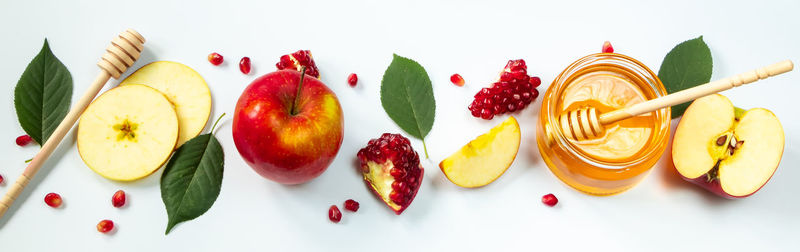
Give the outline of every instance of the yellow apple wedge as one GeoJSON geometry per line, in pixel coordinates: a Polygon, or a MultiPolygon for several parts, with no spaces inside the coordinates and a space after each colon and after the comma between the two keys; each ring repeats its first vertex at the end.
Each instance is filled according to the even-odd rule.
{"type": "Polygon", "coordinates": [[[78,126],[77,137],[77,143],[79,154],[87,166],[100,175],[111,180],[124,181],[130,181],[139,179],[151,174],[158,169],[167,161],[176,145],[179,131],[178,118],[171,104],[163,94],[152,88],[142,85],[127,85],[114,88],[104,93],[89,105],[82,115],[78,126]]]}
{"type": "Polygon", "coordinates": [[[156,61],[143,66],[121,82],[120,86],[132,84],[142,84],[153,88],[164,94],[173,105],[178,116],[180,128],[180,136],[176,148],[181,146],[185,142],[198,135],[205,127],[210,115],[211,105],[211,97],[208,85],[202,77],[195,71],[191,68],[183,64],[169,61],[156,61]]]}
{"type": "Polygon", "coordinates": [[[498,178],[508,169],[515,159],[520,145],[520,129],[517,121],[513,116],[491,129],[488,133],[479,136],[464,146],[458,151],[442,161],[439,164],[441,170],[450,181],[459,186],[468,188],[472,188],[484,186],[492,182],[498,178]]]}

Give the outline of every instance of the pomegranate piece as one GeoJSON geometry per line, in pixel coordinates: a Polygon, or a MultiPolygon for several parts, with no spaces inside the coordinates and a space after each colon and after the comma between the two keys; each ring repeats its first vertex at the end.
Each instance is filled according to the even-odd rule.
{"type": "Polygon", "coordinates": [[[335,223],[341,222],[340,221],[342,216],[341,212],[337,206],[335,205],[331,205],[328,212],[328,216],[331,221],[335,223]]]}
{"type": "Polygon", "coordinates": [[[359,151],[357,155],[364,180],[370,189],[381,199],[399,216],[412,202],[420,187],[423,176],[424,170],[420,163],[418,153],[414,151],[408,139],[398,134],[384,133],[380,138],[370,140],[367,146],[359,151]]]}
{"type": "Polygon", "coordinates": [[[605,41],[603,44],[602,49],[602,53],[613,53],[614,51],[614,50],[610,42],[609,41],[605,41]]]}
{"type": "Polygon", "coordinates": [[[358,79],[357,75],[355,73],[351,73],[348,77],[347,82],[348,80],[348,84],[352,87],[355,87],[357,83],[358,79]]]}
{"type": "Polygon", "coordinates": [[[344,208],[350,211],[355,212],[359,209],[360,205],[358,202],[352,199],[349,199],[344,202],[344,208]]]}
{"type": "Polygon", "coordinates": [[[109,220],[106,219],[99,222],[96,227],[99,232],[103,233],[107,233],[113,229],[114,228],[114,224],[113,221],[109,220]]]}
{"type": "Polygon", "coordinates": [[[551,207],[556,205],[558,203],[558,199],[552,194],[548,194],[543,196],[542,197],[542,202],[546,205],[551,207]]]}
{"type": "Polygon", "coordinates": [[[32,137],[26,134],[27,135],[22,135],[16,138],[16,144],[19,146],[25,146],[31,143],[33,139],[32,138],[32,137]]]}
{"type": "Polygon", "coordinates": [[[56,193],[49,193],[45,196],[44,201],[44,202],[49,206],[53,208],[57,208],[61,206],[63,202],[63,201],[60,195],[56,193]]]}
{"type": "Polygon", "coordinates": [[[454,74],[450,77],[450,81],[457,86],[461,87],[462,86],[463,86],[465,82],[462,76],[458,74],[454,74]]]}
{"type": "Polygon", "coordinates": [[[119,190],[115,192],[112,197],[112,205],[115,207],[119,208],[125,205],[126,201],[126,195],[124,191],[123,190],[119,190]]]}
{"type": "Polygon", "coordinates": [[[251,66],[250,59],[249,57],[244,57],[240,60],[239,65],[240,71],[244,74],[249,74],[251,70],[251,66]]]}
{"type": "Polygon", "coordinates": [[[213,65],[217,66],[221,64],[224,60],[223,56],[215,52],[214,52],[208,55],[208,61],[213,65]]]}
{"type": "Polygon", "coordinates": [[[491,85],[490,87],[481,89],[474,97],[475,98],[468,108],[472,115],[487,120],[491,120],[495,115],[520,111],[525,108],[538,97],[539,93],[536,88],[541,84],[541,80],[537,77],[532,77],[527,74],[527,67],[524,60],[521,59],[517,60],[510,60],[501,73],[499,80],[491,85]]]}
{"type": "Polygon", "coordinates": [[[304,65],[306,68],[305,73],[318,79],[320,78],[319,70],[313,59],[311,52],[308,50],[300,50],[290,54],[284,55],[280,57],[280,61],[276,63],[276,67],[280,70],[287,69],[293,69],[299,72],[304,65]]]}

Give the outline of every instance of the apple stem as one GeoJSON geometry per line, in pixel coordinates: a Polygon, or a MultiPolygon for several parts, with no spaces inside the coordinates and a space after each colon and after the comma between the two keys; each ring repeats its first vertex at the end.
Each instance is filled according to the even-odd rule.
{"type": "Polygon", "coordinates": [[[423,138],[422,140],[423,146],[426,158],[426,159],[430,159],[428,153],[426,144],[423,138]]]}
{"type": "Polygon", "coordinates": [[[298,114],[297,107],[298,101],[299,101],[304,79],[306,67],[302,65],[301,71],[301,75],[297,90],[295,99],[294,99],[292,107],[291,112],[292,115],[296,115],[298,114]]]}
{"type": "Polygon", "coordinates": [[[227,113],[222,113],[224,114],[220,115],[213,125],[211,130],[210,132],[212,135],[216,127],[219,122],[226,114],[227,113]]]}

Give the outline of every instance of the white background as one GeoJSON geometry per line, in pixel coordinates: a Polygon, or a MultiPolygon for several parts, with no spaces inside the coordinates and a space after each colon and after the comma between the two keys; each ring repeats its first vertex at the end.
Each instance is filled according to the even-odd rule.
{"type": "MultiPolygon", "coordinates": [[[[445,180],[436,164],[468,141],[500,122],[506,115],[489,122],[471,117],[466,107],[480,88],[490,84],[508,59],[525,58],[532,73],[543,78],[542,92],[564,67],[581,56],[600,51],[603,41],[610,40],[617,52],[633,56],[657,72],[664,55],[677,43],[702,35],[712,50],[715,79],[789,58],[800,64],[799,1],[665,1],[661,3],[605,1],[402,1],[382,3],[375,1],[284,1],[280,2],[196,1],[5,1],[0,2],[0,116],[1,173],[7,180],[0,190],[3,194],[25,167],[23,161],[35,155],[38,146],[18,147],[12,142],[23,133],[14,112],[13,91],[16,81],[47,37],[55,54],[72,71],[75,102],[100,70],[94,65],[112,37],[130,26],[147,37],[146,50],[134,68],[156,60],[175,60],[193,67],[206,78],[213,95],[212,118],[228,113],[216,135],[224,146],[226,162],[221,194],[211,209],[199,218],[176,226],[169,236],[163,235],[167,220],[158,185],[161,171],[134,183],[114,183],[95,174],[80,161],[72,131],[0,224],[0,251],[306,251],[339,250],[355,251],[512,250],[576,249],[623,250],[797,250],[800,245],[800,182],[800,152],[799,73],[795,72],[724,93],[740,108],[764,107],[773,111],[784,124],[786,139],[784,157],[773,179],[753,197],[737,200],[721,199],[678,178],[667,154],[642,183],[627,192],[611,197],[587,196],[569,188],[550,173],[536,150],[534,126],[541,100],[517,115],[522,127],[523,142],[515,163],[500,179],[481,189],[462,189],[445,180]],[[311,49],[322,72],[322,79],[338,95],[345,114],[345,139],[337,158],[324,174],[307,184],[285,187],[257,176],[238,155],[231,137],[231,115],[240,92],[256,77],[272,71],[280,55],[300,49],[311,49]],[[394,52],[422,63],[432,79],[437,106],[435,124],[427,139],[431,159],[423,164],[427,170],[422,188],[410,208],[398,217],[367,190],[353,163],[356,153],[368,140],[386,132],[401,132],[380,107],[379,90],[382,75],[394,52]],[[327,208],[351,197],[362,203],[358,213],[345,212],[341,224],[332,224],[327,218],[327,208]],[[129,205],[121,209],[112,208],[109,197],[120,188],[129,194],[129,205]],[[66,204],[55,210],[42,203],[45,193],[60,192],[66,204]],[[114,220],[118,228],[112,235],[97,233],[95,223],[106,218],[114,220]],[[242,56],[251,56],[254,70],[248,77],[238,71],[237,62],[242,56]],[[215,68],[205,60],[208,53],[217,51],[227,59],[224,65],[215,68]],[[543,205],[539,197],[553,192],[561,201],[554,209],[543,205]],[[468,82],[462,88],[448,82],[452,73],[460,73],[468,82]],[[345,80],[352,71],[359,75],[358,87],[350,89],[345,80]]],[[[421,141],[411,140],[416,150],[422,151],[421,141]]]]}

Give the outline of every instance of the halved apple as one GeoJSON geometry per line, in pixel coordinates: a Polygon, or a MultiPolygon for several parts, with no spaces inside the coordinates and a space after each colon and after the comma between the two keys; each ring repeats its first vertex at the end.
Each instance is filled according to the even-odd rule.
{"type": "Polygon", "coordinates": [[[121,181],[130,181],[142,178],[152,173],[158,169],[167,161],[176,145],[179,133],[179,125],[177,115],[171,104],[163,94],[150,87],[142,85],[125,85],[108,90],[90,104],[81,117],[77,134],[77,143],[79,154],[88,167],[100,175],[109,179],[121,181]]]}
{"type": "Polygon", "coordinates": [[[684,179],[707,189],[723,197],[732,198],[746,197],[758,191],[771,178],[778,166],[784,149],[784,132],[780,122],[771,111],[761,108],[756,108],[745,111],[734,107],[728,98],[718,94],[714,94],[695,100],[687,109],[679,123],[674,136],[672,151],[674,165],[684,179]]]}
{"type": "Polygon", "coordinates": [[[178,116],[180,127],[180,136],[176,148],[181,146],[185,142],[198,135],[205,127],[210,115],[211,105],[211,97],[208,85],[202,77],[195,71],[191,68],[181,63],[168,61],[156,61],[143,66],[121,82],[120,86],[131,84],[142,84],[153,88],[163,93],[174,106],[178,116]]]}
{"type": "Polygon", "coordinates": [[[515,118],[512,116],[506,120],[493,128],[487,133],[479,136],[464,146],[458,151],[442,161],[439,165],[442,171],[449,180],[458,186],[470,188],[479,187],[489,184],[498,178],[508,169],[515,159],[520,145],[520,130],[519,125],[515,118]]]}

